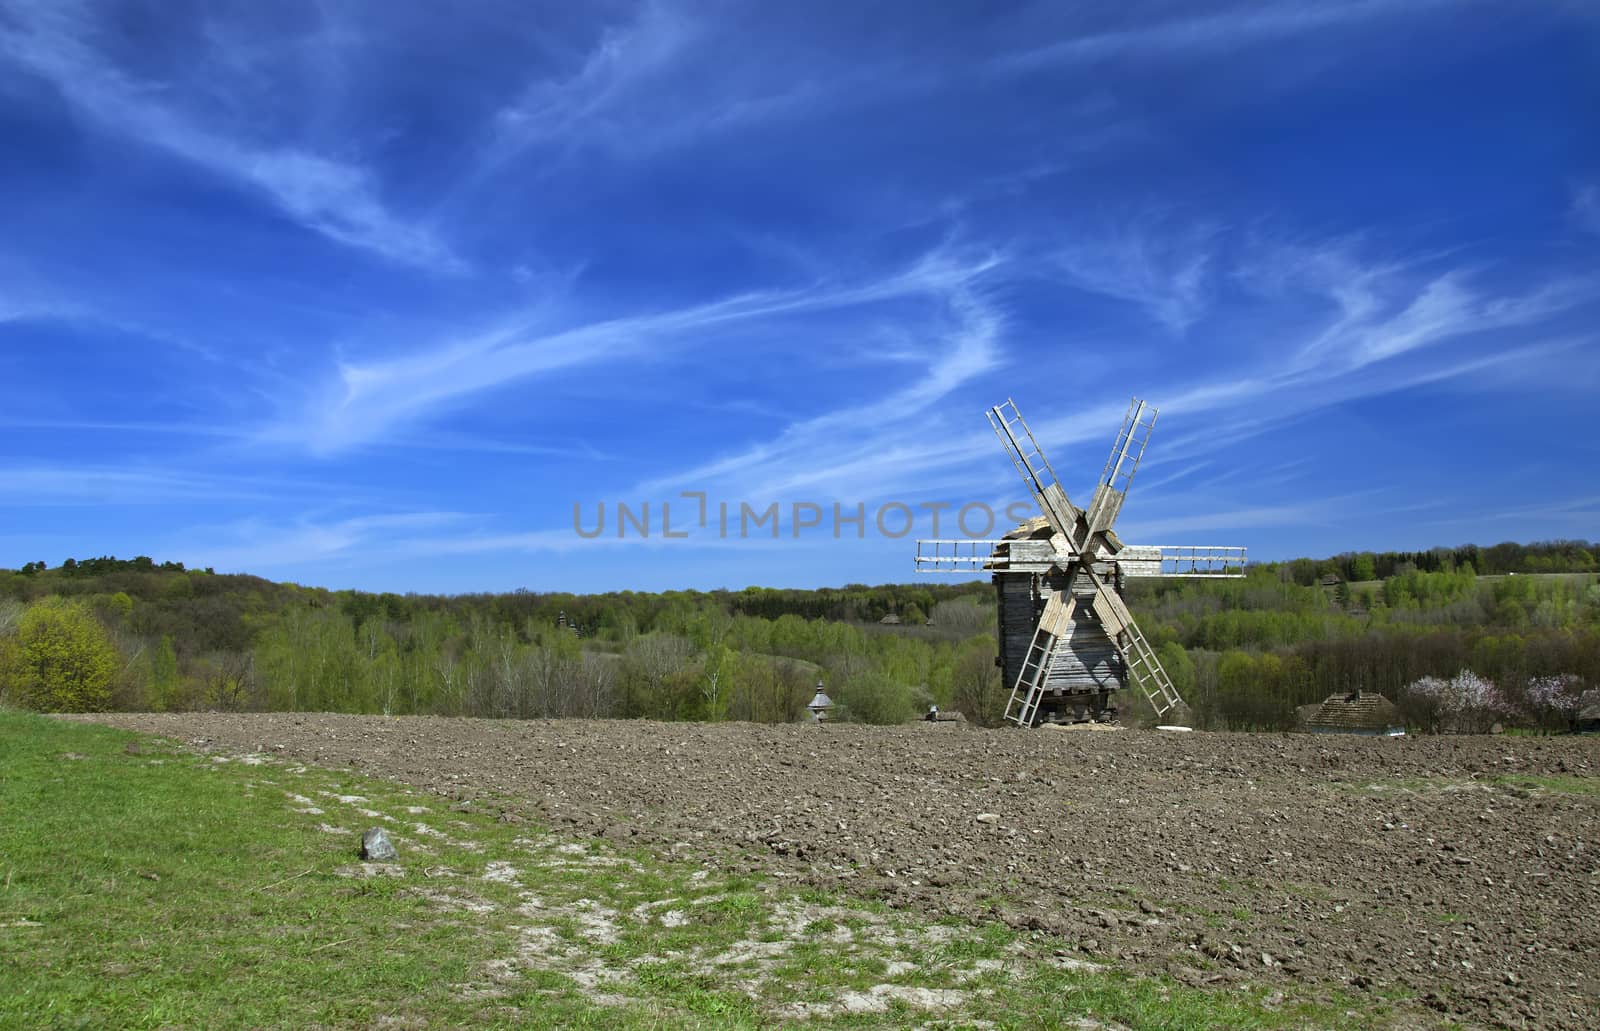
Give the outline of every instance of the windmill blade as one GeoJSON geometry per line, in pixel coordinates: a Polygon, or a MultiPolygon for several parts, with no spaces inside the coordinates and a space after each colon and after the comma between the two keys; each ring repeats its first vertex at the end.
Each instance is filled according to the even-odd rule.
{"type": "Polygon", "coordinates": [[[1080,524],[1083,517],[1082,511],[1070,501],[1014,402],[1008,399],[1005,403],[992,407],[987,414],[992,427],[1011,457],[1019,472],[1035,496],[1055,532],[1076,546],[1082,537],[1080,524]]]}
{"type": "Polygon", "coordinates": [[[1009,556],[1004,551],[1009,542],[1003,539],[917,539],[914,566],[917,573],[943,573],[966,574],[977,572],[1006,570],[1010,568],[1009,556]]]}
{"type": "Polygon", "coordinates": [[[1247,563],[1247,548],[1242,546],[1159,545],[1155,546],[1125,545],[1115,556],[1119,574],[1126,578],[1193,578],[1198,579],[1243,578],[1247,563]]]}
{"type": "Polygon", "coordinates": [[[1068,634],[1077,602],[1068,591],[1052,594],[1046,604],[1032,638],[1026,658],[1020,669],[1003,718],[1024,727],[1031,727],[1036,719],[1050,668],[1062,640],[1068,634]]]}
{"type": "Polygon", "coordinates": [[[1087,511],[1088,537],[1109,531],[1117,518],[1154,426],[1159,410],[1134,397],[1130,404],[1087,511]]]}
{"type": "Polygon", "coordinates": [[[917,539],[914,567],[918,573],[945,573],[968,574],[979,572],[1046,573],[1070,561],[1073,556],[1070,547],[1059,543],[1058,538],[1044,539],[1016,538],[1007,537],[998,539],[917,539]]]}
{"type": "Polygon", "coordinates": [[[1091,604],[1092,609],[1121,655],[1130,678],[1144,694],[1159,718],[1182,704],[1182,700],[1155,653],[1120,597],[1106,584],[1095,578],[1096,592],[1091,604]]]}

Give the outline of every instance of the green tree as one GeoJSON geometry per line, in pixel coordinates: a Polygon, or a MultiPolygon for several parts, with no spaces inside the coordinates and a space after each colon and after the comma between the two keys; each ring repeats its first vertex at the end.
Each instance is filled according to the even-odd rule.
{"type": "Polygon", "coordinates": [[[1217,667],[1217,699],[1219,714],[1227,723],[1230,729],[1247,729],[1254,722],[1256,697],[1259,690],[1254,659],[1245,652],[1233,650],[1222,654],[1217,667]]]}
{"type": "Polygon", "coordinates": [[[665,632],[657,632],[633,638],[624,649],[621,665],[621,684],[624,712],[628,715],[659,719],[672,719],[682,699],[673,696],[681,683],[681,675],[691,663],[694,649],[687,639],[665,632]]]}
{"type": "Polygon", "coordinates": [[[905,722],[916,714],[915,703],[911,687],[881,673],[873,672],[852,681],[843,692],[843,704],[850,719],[871,724],[893,724],[905,722]]]}
{"type": "Polygon", "coordinates": [[[726,646],[719,643],[709,648],[703,658],[698,685],[701,703],[700,710],[701,718],[710,721],[720,721],[727,718],[735,684],[737,664],[737,656],[726,646]]]}
{"type": "Polygon", "coordinates": [[[150,656],[150,696],[153,707],[159,711],[172,711],[182,708],[181,691],[178,663],[171,637],[164,635],[150,656]]]}
{"type": "Polygon", "coordinates": [[[99,711],[109,707],[111,688],[119,666],[119,656],[102,627],[84,605],[53,597],[29,607],[19,623],[14,646],[8,649],[7,669],[0,671],[0,678],[11,684],[11,690],[24,705],[44,712],[99,711]]]}
{"type": "Polygon", "coordinates": [[[1186,700],[1194,693],[1196,682],[1196,669],[1194,663],[1183,646],[1176,642],[1168,642],[1157,649],[1158,660],[1168,675],[1174,687],[1186,700]]]}

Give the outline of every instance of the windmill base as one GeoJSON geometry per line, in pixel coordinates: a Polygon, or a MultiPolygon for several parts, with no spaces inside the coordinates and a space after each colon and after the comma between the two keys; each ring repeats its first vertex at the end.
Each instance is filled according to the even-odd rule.
{"type": "Polygon", "coordinates": [[[1074,693],[1047,691],[1040,701],[1034,725],[1052,724],[1117,723],[1118,713],[1113,691],[1108,690],[1074,693]]]}

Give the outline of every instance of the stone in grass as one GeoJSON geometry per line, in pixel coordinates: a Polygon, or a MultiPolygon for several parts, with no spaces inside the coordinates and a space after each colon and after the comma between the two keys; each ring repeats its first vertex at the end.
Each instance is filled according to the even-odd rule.
{"type": "Polygon", "coordinates": [[[363,832],[360,853],[361,859],[379,862],[390,862],[398,859],[398,852],[384,830],[376,827],[363,832]]]}

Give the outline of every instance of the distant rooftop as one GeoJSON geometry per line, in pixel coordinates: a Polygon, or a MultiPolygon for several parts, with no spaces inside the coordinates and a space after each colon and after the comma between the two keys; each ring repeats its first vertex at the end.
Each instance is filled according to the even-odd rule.
{"type": "Polygon", "coordinates": [[[1404,725],[1396,706],[1381,693],[1359,692],[1330,695],[1306,721],[1306,729],[1316,732],[1380,733],[1404,725]]]}

